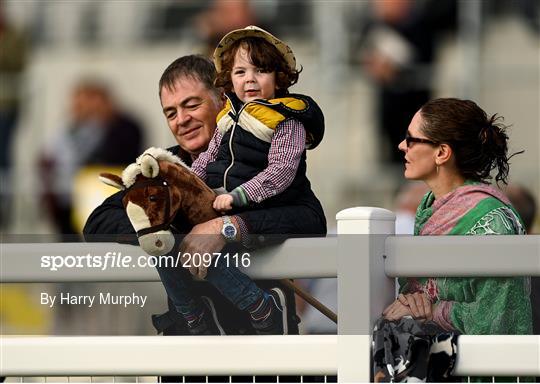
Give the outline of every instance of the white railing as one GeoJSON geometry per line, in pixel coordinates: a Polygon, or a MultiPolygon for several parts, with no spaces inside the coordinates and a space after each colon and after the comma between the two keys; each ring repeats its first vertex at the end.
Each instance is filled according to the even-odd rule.
{"type": "Polygon", "coordinates": [[[250,336],[211,336],[199,337],[185,336],[163,337],[158,336],[78,337],[48,337],[4,338],[2,356],[4,375],[16,375],[53,376],[69,374],[71,376],[141,376],[182,374],[187,375],[240,375],[244,374],[257,375],[294,375],[300,373],[307,375],[329,375],[336,374],[337,358],[337,345],[335,336],[292,336],[250,336]]]}
{"type": "MultiPolygon", "coordinates": [[[[145,263],[149,261],[148,257],[139,246],[113,243],[34,243],[28,244],[6,243],[1,245],[2,252],[0,278],[3,283],[60,282],[137,282],[160,281],[155,267],[140,267],[135,260],[142,256],[145,263]],[[41,267],[41,256],[60,256],[64,258],[70,256],[98,255],[103,256],[108,253],[112,255],[131,256],[135,262],[128,267],[111,267],[109,262],[107,269],[66,267],[54,271],[41,267]]],[[[280,245],[259,250],[250,259],[250,267],[242,269],[253,278],[286,278],[337,277],[337,259],[335,253],[337,246],[337,238],[291,239],[280,245]]]]}
{"type": "MultiPolygon", "coordinates": [[[[339,382],[364,382],[370,379],[370,335],[373,322],[394,296],[394,276],[420,275],[439,276],[481,275],[485,276],[540,275],[540,236],[438,237],[410,237],[394,236],[394,213],[378,208],[353,208],[338,213],[338,237],[319,239],[290,239],[281,245],[256,252],[251,259],[251,266],[243,271],[255,278],[313,277],[338,277],[338,335],[318,336],[165,337],[142,336],[136,337],[34,337],[2,336],[0,350],[0,375],[141,375],[198,374],[338,374],[339,382]]],[[[110,250],[136,256],[142,252],[138,247],[105,243],[82,244],[2,244],[0,282],[111,281],[158,281],[154,268],[78,269],[76,273],[70,268],[53,272],[40,267],[41,255],[104,254],[110,250]]],[[[460,375],[540,375],[540,336],[460,336],[456,372],[460,375]]]]}
{"type": "MultiPolygon", "coordinates": [[[[187,336],[163,337],[158,336],[30,337],[2,337],[2,375],[15,376],[146,376],[183,374],[188,375],[241,375],[245,374],[260,375],[336,375],[338,371],[338,344],[340,335],[304,335],[300,336],[229,336],[225,338],[218,336],[196,337],[187,336]]],[[[539,336],[461,336],[458,341],[458,361],[455,373],[464,376],[504,376],[510,373],[533,376],[539,374],[539,336]]]]}

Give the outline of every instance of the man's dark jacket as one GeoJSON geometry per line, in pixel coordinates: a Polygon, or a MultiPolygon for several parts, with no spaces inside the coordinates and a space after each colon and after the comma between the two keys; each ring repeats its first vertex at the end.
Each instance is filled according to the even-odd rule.
{"type": "MultiPolygon", "coordinates": [[[[313,194],[303,197],[293,206],[274,207],[266,209],[253,209],[239,214],[248,228],[253,247],[260,247],[282,241],[287,237],[298,236],[320,236],[326,234],[326,223],[322,207],[313,194]]],[[[89,217],[83,230],[86,241],[104,241],[137,243],[134,230],[125,211],[122,201],[125,192],[121,191],[111,196],[95,209],[89,217]]],[[[215,304],[224,328],[227,334],[237,334],[252,333],[247,315],[233,307],[211,284],[201,283],[197,287],[199,294],[211,297],[215,304]]],[[[188,334],[185,320],[177,313],[169,299],[169,312],[163,315],[153,317],[154,325],[158,331],[166,335],[180,334],[188,334]]],[[[295,313],[294,295],[290,290],[286,290],[288,299],[289,329],[292,333],[298,333],[298,320],[295,313]]],[[[191,164],[191,158],[181,151],[179,145],[168,149],[174,154],[182,158],[187,164],[191,164]]],[[[174,225],[184,233],[189,232],[190,228],[182,217],[176,217],[174,225]]],[[[278,281],[258,281],[257,284],[263,289],[280,285],[278,281]]]]}

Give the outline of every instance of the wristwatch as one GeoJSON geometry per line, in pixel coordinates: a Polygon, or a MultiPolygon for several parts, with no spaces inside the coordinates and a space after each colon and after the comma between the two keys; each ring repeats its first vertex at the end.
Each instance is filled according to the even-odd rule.
{"type": "Polygon", "coordinates": [[[223,221],[223,224],[221,232],[227,242],[231,242],[236,240],[237,236],[237,229],[233,223],[232,222],[230,216],[224,216],[222,217],[223,221]]]}

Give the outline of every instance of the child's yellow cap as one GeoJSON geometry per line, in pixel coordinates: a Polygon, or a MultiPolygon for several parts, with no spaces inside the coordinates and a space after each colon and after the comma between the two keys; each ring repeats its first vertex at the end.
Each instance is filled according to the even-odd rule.
{"type": "Polygon", "coordinates": [[[243,29],[234,30],[225,35],[221,40],[214,51],[213,58],[217,72],[221,72],[222,66],[222,57],[225,51],[229,49],[234,42],[242,38],[249,37],[257,37],[262,38],[274,45],[283,56],[289,67],[292,71],[296,69],[296,60],[293,52],[289,46],[268,32],[256,26],[249,26],[243,29]]]}

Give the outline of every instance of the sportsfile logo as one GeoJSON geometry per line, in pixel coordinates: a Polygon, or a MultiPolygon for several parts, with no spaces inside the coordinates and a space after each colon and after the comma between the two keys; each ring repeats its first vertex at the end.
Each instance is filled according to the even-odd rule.
{"type": "Polygon", "coordinates": [[[104,255],[93,255],[89,253],[85,255],[67,255],[63,256],[57,255],[45,255],[41,256],[41,268],[45,268],[51,271],[57,271],[65,268],[70,269],[93,268],[102,270],[102,271],[113,268],[119,268],[176,267],[180,265],[180,257],[175,257],[171,255],[167,255],[156,257],[145,255],[141,255],[135,258],[129,255],[124,255],[120,252],[108,252],[104,255]]]}
{"type": "Polygon", "coordinates": [[[57,271],[65,268],[70,269],[93,268],[103,270],[115,268],[154,268],[183,267],[185,268],[216,265],[220,261],[227,267],[242,267],[246,268],[250,266],[251,262],[249,253],[237,254],[205,253],[201,254],[197,253],[192,254],[186,253],[180,253],[176,256],[170,255],[165,255],[157,257],[146,255],[141,255],[135,258],[129,255],[124,255],[120,252],[108,252],[104,255],[93,255],[89,253],[85,255],[45,255],[41,256],[41,268],[45,268],[51,271],[57,271]]]}

